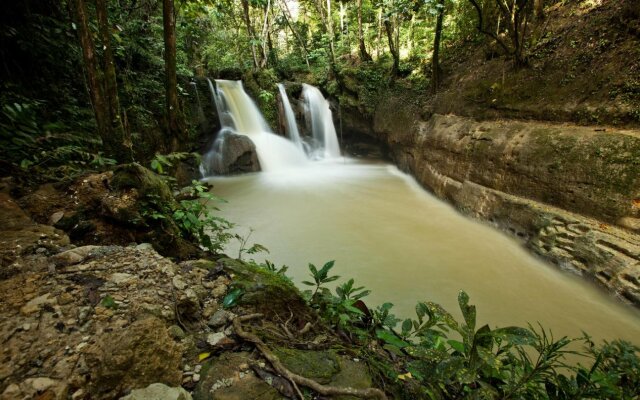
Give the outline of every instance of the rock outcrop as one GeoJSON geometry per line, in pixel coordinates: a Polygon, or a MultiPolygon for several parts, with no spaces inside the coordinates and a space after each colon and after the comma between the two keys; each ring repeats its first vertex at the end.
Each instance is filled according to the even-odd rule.
{"type": "Polygon", "coordinates": [[[412,174],[421,184],[465,213],[491,223],[512,234],[534,252],[553,263],[584,276],[609,290],[625,302],[640,307],[640,156],[640,132],[508,120],[478,122],[469,118],[450,115],[424,115],[412,102],[398,96],[389,96],[378,104],[368,133],[389,147],[391,157],[400,168],[412,174]]]}

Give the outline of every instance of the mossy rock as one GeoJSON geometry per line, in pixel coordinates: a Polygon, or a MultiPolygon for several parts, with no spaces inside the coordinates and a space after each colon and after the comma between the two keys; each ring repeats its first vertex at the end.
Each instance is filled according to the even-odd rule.
{"type": "MultiPolygon", "coordinates": [[[[318,351],[293,349],[287,348],[275,348],[274,352],[285,366],[294,373],[314,380],[322,384],[339,387],[350,387],[358,389],[364,389],[372,387],[372,379],[365,363],[354,361],[345,356],[339,356],[335,350],[318,351]]],[[[331,399],[349,400],[358,398],[351,396],[336,396],[331,399]]]]}
{"type": "Polygon", "coordinates": [[[114,189],[122,191],[132,189],[136,189],[141,197],[148,199],[153,198],[168,202],[174,201],[171,190],[165,181],[161,177],[150,170],[137,163],[119,165],[115,170],[111,183],[114,189]]]}
{"type": "Polygon", "coordinates": [[[287,316],[292,312],[298,322],[304,323],[316,319],[315,312],[307,305],[300,292],[290,280],[284,276],[250,264],[237,260],[227,258],[219,260],[225,267],[226,271],[234,275],[233,289],[240,288],[243,294],[239,301],[239,305],[250,306],[268,318],[276,315],[287,316]]]}
{"type": "Polygon", "coordinates": [[[210,360],[204,364],[201,373],[201,379],[196,388],[193,394],[193,400],[242,400],[247,399],[270,400],[275,400],[286,399],[276,390],[250,372],[246,371],[240,371],[242,364],[248,364],[254,361],[250,353],[244,352],[238,353],[224,353],[218,357],[210,360]]]}
{"type": "Polygon", "coordinates": [[[285,366],[294,373],[314,380],[322,384],[329,384],[334,376],[340,372],[340,366],[338,357],[334,350],[324,351],[301,350],[286,348],[275,348],[274,352],[285,366]]]}

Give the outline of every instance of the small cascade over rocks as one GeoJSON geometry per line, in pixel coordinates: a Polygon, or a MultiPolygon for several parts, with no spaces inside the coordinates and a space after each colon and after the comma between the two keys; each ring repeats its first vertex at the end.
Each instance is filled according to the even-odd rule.
{"type": "Polygon", "coordinates": [[[314,159],[323,158],[333,158],[340,157],[340,148],[335,128],[333,123],[332,114],[328,102],[317,87],[303,83],[303,90],[302,94],[305,102],[305,117],[308,127],[310,124],[313,137],[312,150],[311,155],[314,159]]]}
{"type": "Polygon", "coordinates": [[[286,133],[290,139],[292,141],[302,150],[304,150],[304,144],[300,136],[295,117],[294,113],[284,86],[282,83],[278,83],[278,87],[284,111],[286,123],[286,128],[285,126],[286,133]]]}
{"type": "Polygon", "coordinates": [[[241,81],[215,80],[215,84],[207,78],[212,100],[216,106],[222,127],[210,150],[203,157],[201,171],[204,176],[262,171],[276,171],[297,168],[308,164],[309,160],[340,157],[340,150],[328,103],[317,88],[304,84],[303,90],[305,118],[312,127],[312,138],[301,138],[294,114],[283,84],[278,85],[287,123],[286,132],[290,140],[273,133],[254,102],[245,92],[241,81]]]}

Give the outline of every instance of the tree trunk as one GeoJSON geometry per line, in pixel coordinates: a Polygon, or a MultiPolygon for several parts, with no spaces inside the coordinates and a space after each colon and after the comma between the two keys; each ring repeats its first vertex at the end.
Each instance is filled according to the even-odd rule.
{"type": "Polygon", "coordinates": [[[544,0],[534,0],[534,14],[535,18],[539,20],[543,20],[545,18],[544,7],[544,0]]]}
{"type": "Polygon", "coordinates": [[[255,68],[258,69],[260,66],[256,49],[256,42],[255,44],[256,39],[255,34],[253,30],[249,13],[249,5],[248,0],[242,0],[243,13],[243,17],[251,45],[252,54],[255,68]]]}
{"type": "Polygon", "coordinates": [[[109,157],[116,157],[118,153],[117,146],[114,146],[110,132],[109,116],[108,112],[107,103],[104,96],[104,91],[99,78],[94,45],[88,23],[86,9],[84,0],[74,0],[75,7],[79,39],[82,49],[84,66],[86,71],[87,79],[91,101],[96,121],[98,133],[102,140],[105,150],[105,154],[109,157]]]}
{"type": "Polygon", "coordinates": [[[326,19],[329,38],[331,63],[332,70],[335,72],[335,67],[336,59],[335,54],[334,37],[333,20],[331,14],[331,0],[326,0],[327,4],[327,12],[326,19]]]}
{"type": "Polygon", "coordinates": [[[444,10],[444,6],[445,0],[438,0],[439,7],[435,32],[434,45],[432,59],[432,91],[434,95],[437,91],[440,83],[439,64],[439,54],[442,31],[443,23],[444,10]]]}
{"type": "Polygon", "coordinates": [[[362,23],[362,0],[357,0],[357,8],[358,30],[358,38],[360,55],[361,61],[365,62],[368,61],[372,61],[371,57],[368,53],[366,49],[364,38],[362,23]]]}
{"type": "Polygon", "coordinates": [[[384,19],[384,25],[386,32],[387,37],[390,50],[393,60],[392,75],[397,75],[399,71],[399,54],[394,42],[394,29],[389,19],[384,19]]]}
{"type": "Polygon", "coordinates": [[[97,18],[100,36],[104,51],[103,58],[103,67],[105,87],[105,95],[108,106],[108,111],[112,138],[114,145],[117,145],[117,150],[116,159],[121,162],[129,162],[133,161],[132,145],[130,134],[125,128],[121,114],[118,92],[115,66],[111,44],[111,37],[105,0],[95,0],[97,18]]]}
{"type": "Polygon", "coordinates": [[[187,142],[187,132],[183,125],[181,120],[177,89],[176,56],[176,48],[175,13],[173,0],[163,0],[163,25],[165,52],[164,50],[165,70],[166,114],[168,135],[170,139],[170,145],[171,151],[177,151],[182,150],[187,142]]]}

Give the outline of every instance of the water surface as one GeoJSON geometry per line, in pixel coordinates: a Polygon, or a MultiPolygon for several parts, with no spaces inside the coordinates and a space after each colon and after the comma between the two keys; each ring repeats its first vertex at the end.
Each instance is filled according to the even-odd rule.
{"type": "MultiPolygon", "coordinates": [[[[249,228],[255,229],[249,240],[268,247],[270,255],[254,257],[289,266],[289,274],[297,283],[308,278],[307,263],[320,265],[329,260],[337,260],[333,272],[347,279],[353,277],[357,283],[374,291],[365,300],[370,307],[389,301],[395,304],[394,311],[400,317],[413,316],[416,300],[436,301],[458,316],[457,293],[464,288],[478,309],[478,320],[492,327],[540,323],[551,330],[556,338],[564,335],[579,336],[584,330],[597,339],[623,338],[640,345],[640,313],[620,304],[576,276],[562,272],[533,257],[516,242],[495,229],[462,216],[451,207],[420,188],[414,180],[390,165],[344,159],[340,161],[313,163],[307,167],[284,171],[211,179],[214,194],[227,200],[226,204],[218,205],[224,217],[237,224],[239,233],[246,234],[249,228]]],[[[231,243],[228,254],[237,257],[238,244],[231,243]]]]}

